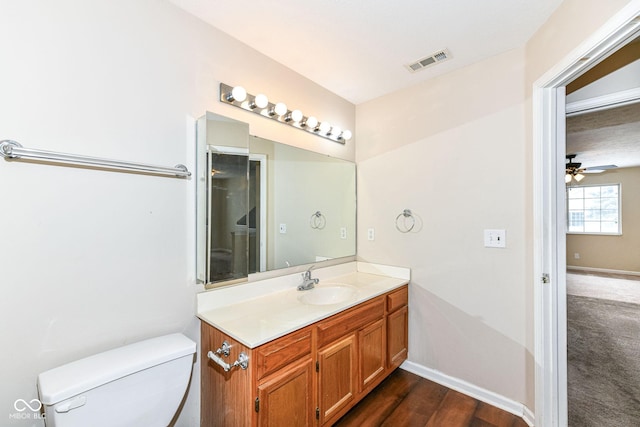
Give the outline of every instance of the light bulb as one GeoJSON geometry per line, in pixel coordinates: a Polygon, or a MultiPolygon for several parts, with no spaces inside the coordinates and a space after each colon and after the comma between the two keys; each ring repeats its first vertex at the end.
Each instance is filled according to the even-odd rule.
{"type": "Polygon", "coordinates": [[[241,86],[237,86],[233,88],[231,92],[229,101],[235,101],[242,102],[246,99],[247,95],[247,94],[246,90],[242,87],[241,86]]]}
{"type": "Polygon", "coordinates": [[[330,131],[331,127],[331,125],[327,122],[322,122],[319,127],[319,131],[324,134],[326,134],[330,131]]]}
{"type": "Polygon", "coordinates": [[[565,183],[570,183],[572,179],[572,175],[570,174],[566,174],[565,177],[565,183]]]}
{"type": "Polygon", "coordinates": [[[299,110],[296,109],[291,112],[291,118],[294,122],[298,123],[301,121],[303,117],[303,113],[299,110]]]}
{"type": "Polygon", "coordinates": [[[313,130],[317,127],[318,123],[318,120],[313,116],[309,116],[306,121],[305,124],[312,130],[313,130]]]}
{"type": "Polygon", "coordinates": [[[255,96],[254,101],[255,108],[265,109],[268,105],[268,99],[266,95],[262,94],[259,94],[255,96]]]}
{"type": "Polygon", "coordinates": [[[342,138],[346,141],[351,139],[352,137],[352,132],[349,130],[344,130],[342,134],[342,138]]]}
{"type": "Polygon", "coordinates": [[[286,104],[280,102],[275,105],[274,110],[275,114],[279,115],[277,116],[282,116],[286,114],[288,110],[286,104]]]}
{"type": "Polygon", "coordinates": [[[336,138],[340,138],[340,136],[342,132],[341,128],[337,126],[335,126],[331,128],[331,133],[329,134],[336,138]]]}

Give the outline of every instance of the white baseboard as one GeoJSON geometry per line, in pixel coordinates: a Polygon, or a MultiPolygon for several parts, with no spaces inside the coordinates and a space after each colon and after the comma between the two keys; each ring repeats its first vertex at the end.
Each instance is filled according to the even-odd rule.
{"type": "Polygon", "coordinates": [[[512,400],[498,394],[462,380],[445,374],[436,370],[421,365],[410,361],[405,361],[400,367],[405,370],[464,394],[520,417],[531,427],[533,427],[535,418],[533,413],[525,406],[521,403],[512,400]]]}
{"type": "Polygon", "coordinates": [[[594,272],[614,274],[631,275],[636,276],[640,276],[640,272],[636,271],[617,270],[613,269],[597,268],[589,267],[575,266],[567,265],[567,270],[574,270],[590,272],[594,272]]]}

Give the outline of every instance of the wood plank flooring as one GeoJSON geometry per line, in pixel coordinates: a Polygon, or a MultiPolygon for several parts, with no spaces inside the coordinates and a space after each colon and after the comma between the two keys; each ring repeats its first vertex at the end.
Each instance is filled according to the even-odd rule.
{"type": "Polygon", "coordinates": [[[334,425],[338,427],[375,427],[379,426],[410,427],[529,427],[521,418],[433,382],[401,369],[398,369],[334,425]]]}

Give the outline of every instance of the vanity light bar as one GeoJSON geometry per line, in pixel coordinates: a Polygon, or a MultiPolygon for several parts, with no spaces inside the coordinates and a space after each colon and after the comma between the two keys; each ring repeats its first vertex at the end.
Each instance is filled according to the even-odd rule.
{"type": "Polygon", "coordinates": [[[289,110],[287,106],[283,102],[272,103],[268,100],[267,96],[263,94],[254,95],[247,93],[243,87],[239,86],[233,87],[220,82],[220,101],[224,103],[232,105],[276,121],[339,143],[343,144],[352,138],[352,132],[348,130],[342,130],[340,127],[331,125],[327,122],[319,122],[314,116],[304,116],[300,109],[289,110]]]}

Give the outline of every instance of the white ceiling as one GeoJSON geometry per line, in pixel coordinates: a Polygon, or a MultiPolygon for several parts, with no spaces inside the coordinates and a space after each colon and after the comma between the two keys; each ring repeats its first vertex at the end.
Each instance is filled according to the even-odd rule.
{"type": "Polygon", "coordinates": [[[280,63],[355,104],[364,102],[523,45],[548,18],[563,0],[274,0],[169,0],[175,4],[280,63]],[[453,58],[412,74],[406,69],[406,65],[443,49],[449,49],[453,58]]]}
{"type": "Polygon", "coordinates": [[[566,149],[567,153],[577,154],[574,161],[582,163],[582,167],[596,167],[602,165],[615,165],[620,168],[627,167],[640,167],[640,102],[632,104],[580,115],[567,118],[567,130],[566,149]]]}

